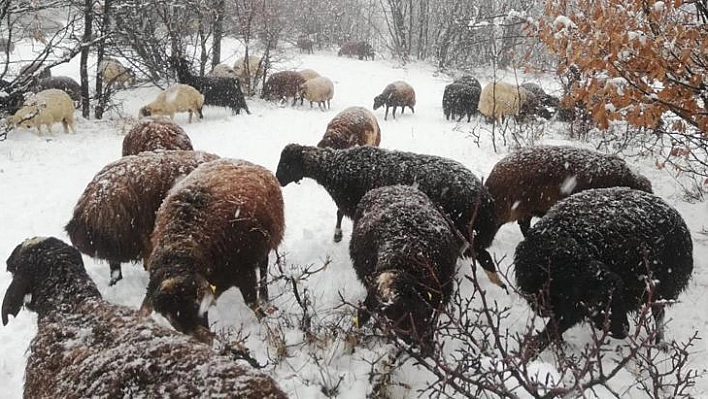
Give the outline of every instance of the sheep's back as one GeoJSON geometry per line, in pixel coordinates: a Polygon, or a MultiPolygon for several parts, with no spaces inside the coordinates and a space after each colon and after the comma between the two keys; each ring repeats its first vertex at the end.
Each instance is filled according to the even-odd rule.
{"type": "Polygon", "coordinates": [[[387,98],[386,104],[390,106],[415,106],[416,102],[415,91],[411,85],[403,81],[396,81],[386,86],[382,94],[384,98],[387,98]]]}
{"type": "Polygon", "coordinates": [[[189,137],[183,129],[177,124],[167,119],[146,119],[139,122],[129,130],[123,140],[122,147],[122,156],[133,155],[146,151],[167,150],[193,150],[193,146],[189,137]]]}
{"type": "Polygon", "coordinates": [[[564,293],[572,298],[572,288],[584,283],[583,272],[589,261],[600,261],[609,270],[620,276],[624,283],[624,300],[630,310],[636,309],[641,305],[646,283],[641,277],[651,273],[651,278],[659,282],[654,299],[674,299],[687,287],[693,268],[692,243],[689,230],[680,214],[663,200],[652,194],[624,187],[614,187],[587,190],[564,199],[553,206],[543,218],[530,229],[525,240],[518,246],[514,256],[517,285],[524,293],[533,294],[545,289],[550,274],[550,291],[564,293]]]}
{"type": "Polygon", "coordinates": [[[305,81],[303,77],[298,72],[292,71],[282,71],[272,74],[267,80],[263,89],[263,97],[267,99],[276,100],[282,97],[296,97],[300,87],[305,81]]]}
{"type": "Polygon", "coordinates": [[[304,70],[299,70],[298,72],[306,81],[317,77],[321,76],[318,72],[312,69],[302,69],[304,70]]]}
{"type": "Polygon", "coordinates": [[[137,155],[124,157],[106,166],[95,175],[82,194],[75,205],[72,218],[65,228],[73,244],[82,252],[94,257],[120,262],[138,261],[149,246],[151,233],[154,225],[155,213],[175,181],[195,169],[199,164],[216,159],[216,155],[195,151],[165,151],[163,152],[144,152],[137,155]]]}
{"type": "Polygon", "coordinates": [[[52,122],[59,122],[66,118],[71,117],[73,118],[74,106],[71,98],[65,91],[58,89],[48,89],[38,92],[33,99],[28,100],[28,103],[41,105],[46,105],[46,109],[42,106],[40,108],[40,114],[46,113],[51,116],[52,122]]]}
{"type": "Polygon", "coordinates": [[[525,102],[528,91],[517,86],[504,82],[493,82],[484,86],[480,95],[479,108],[480,113],[488,117],[497,119],[498,120],[506,116],[516,116],[520,114],[522,104],[525,102]]]}
{"type": "Polygon", "coordinates": [[[318,143],[318,147],[327,147],[341,149],[359,145],[367,145],[378,146],[381,140],[380,127],[374,114],[366,108],[360,107],[349,107],[336,115],[328,124],[322,140],[318,143]]]}
{"type": "Polygon", "coordinates": [[[541,216],[557,201],[570,195],[587,189],[620,186],[625,186],[645,191],[652,192],[651,183],[644,177],[632,171],[625,161],[617,157],[589,150],[567,146],[536,146],[522,149],[509,154],[495,165],[484,183],[496,201],[497,215],[500,224],[532,216],[541,216]]]}

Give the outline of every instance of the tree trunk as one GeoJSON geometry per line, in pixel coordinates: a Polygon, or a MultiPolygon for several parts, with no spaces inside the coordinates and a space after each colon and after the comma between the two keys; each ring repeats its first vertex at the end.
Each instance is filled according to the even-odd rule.
{"type": "Polygon", "coordinates": [[[87,45],[92,41],[93,5],[93,0],[85,0],[84,5],[85,14],[84,17],[84,23],[83,46],[81,50],[80,61],[81,98],[82,108],[82,116],[87,119],[90,118],[89,88],[88,71],[87,67],[90,47],[87,45]]]}
{"type": "Polygon", "coordinates": [[[105,51],[105,37],[108,35],[111,13],[112,0],[104,0],[104,5],[102,23],[102,29],[101,33],[103,37],[98,44],[97,49],[97,64],[96,83],[97,103],[95,109],[95,115],[96,119],[102,119],[103,114],[104,114],[110,93],[109,91],[104,91],[101,67],[101,64],[103,60],[105,51]]]}
{"type": "Polygon", "coordinates": [[[213,34],[212,57],[212,66],[216,66],[220,63],[221,51],[221,43],[224,33],[223,23],[224,19],[225,11],[225,0],[216,0],[215,5],[215,17],[213,25],[213,34]]]}

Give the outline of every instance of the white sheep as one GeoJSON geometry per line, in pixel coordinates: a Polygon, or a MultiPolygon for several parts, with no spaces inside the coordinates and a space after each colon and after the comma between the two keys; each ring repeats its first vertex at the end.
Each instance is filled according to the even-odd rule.
{"type": "Polygon", "coordinates": [[[239,58],[235,63],[233,69],[238,77],[242,87],[245,87],[248,95],[253,94],[253,90],[264,73],[264,67],[259,57],[255,56],[249,56],[247,63],[244,57],[239,58]]]}
{"type": "Polygon", "coordinates": [[[203,117],[202,110],[204,103],[204,96],[196,89],[191,86],[184,84],[175,84],[159,94],[155,100],[141,108],[139,112],[139,116],[166,115],[173,119],[176,112],[189,112],[189,123],[191,123],[193,113],[198,114],[201,120],[203,117]]]}
{"type": "Polygon", "coordinates": [[[69,133],[69,129],[74,132],[74,108],[73,103],[69,95],[64,91],[57,89],[48,89],[39,92],[33,97],[27,100],[24,106],[13,115],[6,119],[6,124],[14,126],[27,128],[36,127],[40,134],[42,131],[41,126],[46,125],[48,131],[52,133],[52,123],[61,122],[65,133],[69,133]]]}
{"type": "Polygon", "coordinates": [[[213,67],[213,69],[205,76],[217,77],[239,78],[239,76],[234,69],[229,66],[225,64],[218,64],[213,67]]]}
{"type": "Polygon", "coordinates": [[[99,69],[102,76],[104,84],[110,87],[125,89],[125,84],[134,84],[134,77],[131,71],[120,63],[118,60],[111,58],[107,58],[100,62],[99,69]]]}
{"type": "Polygon", "coordinates": [[[321,76],[318,72],[312,69],[305,69],[297,71],[306,81],[321,76]]]}
{"type": "Polygon", "coordinates": [[[486,85],[482,90],[478,108],[480,113],[488,118],[500,123],[504,120],[505,117],[512,116],[519,118],[523,117],[525,109],[524,105],[529,101],[532,95],[529,91],[519,86],[504,82],[494,82],[486,85]]]}
{"type": "Polygon", "coordinates": [[[334,86],[331,80],[322,76],[320,76],[306,81],[300,85],[298,96],[302,99],[307,99],[310,103],[312,108],[313,102],[317,102],[320,108],[325,108],[325,101],[326,103],[326,108],[330,108],[330,101],[333,97],[334,93],[334,86]]]}

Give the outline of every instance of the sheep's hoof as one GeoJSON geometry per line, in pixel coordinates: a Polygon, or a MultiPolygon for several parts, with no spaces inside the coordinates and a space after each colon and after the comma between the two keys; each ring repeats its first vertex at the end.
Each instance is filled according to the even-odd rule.
{"type": "Polygon", "coordinates": [[[342,241],[343,236],[342,232],[338,232],[334,234],[334,242],[337,243],[342,241]]]}

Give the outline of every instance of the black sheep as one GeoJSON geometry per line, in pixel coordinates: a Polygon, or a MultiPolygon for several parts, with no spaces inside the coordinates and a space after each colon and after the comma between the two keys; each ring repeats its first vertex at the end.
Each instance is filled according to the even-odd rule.
{"type": "Polygon", "coordinates": [[[204,104],[231,108],[233,114],[239,114],[242,108],[248,115],[250,113],[238,80],[237,78],[229,77],[205,76],[196,76],[191,73],[189,64],[185,58],[173,58],[170,60],[173,69],[177,72],[179,82],[185,84],[192,86],[204,95],[204,104]]]}
{"type": "Polygon", "coordinates": [[[454,80],[453,83],[454,83],[464,84],[472,87],[476,87],[481,93],[482,87],[479,81],[474,77],[470,75],[464,75],[454,80]]]}
{"type": "Polygon", "coordinates": [[[106,302],[84,268],[80,252],[57,238],[32,238],[17,246],[7,260],[7,269],[14,275],[5,295],[2,307],[2,324],[7,325],[9,314],[17,315],[27,294],[32,297],[26,307],[37,313],[38,331],[30,345],[24,380],[24,398],[83,398],[158,397],[181,398],[212,397],[265,398],[287,398],[270,376],[238,364],[231,358],[217,354],[211,347],[173,330],[163,327],[151,319],[141,317],[132,309],[106,302]]]}
{"type": "Polygon", "coordinates": [[[657,301],[675,299],[686,288],[693,269],[692,243],[689,231],[680,214],[663,200],[652,194],[624,187],[585,190],[558,202],[529,231],[525,239],[517,246],[514,259],[517,285],[538,315],[551,317],[544,330],[536,339],[537,349],[541,352],[552,339],[560,339],[562,333],[586,317],[590,318],[598,328],[603,329],[606,313],[609,308],[609,333],[616,338],[625,338],[629,328],[627,313],[638,309],[648,300],[647,287],[650,281],[657,281],[651,299],[656,305],[651,308],[659,331],[657,342],[662,339],[663,308],[657,301]]]}
{"type": "Polygon", "coordinates": [[[51,76],[53,77],[41,78],[33,88],[34,93],[48,89],[57,89],[65,91],[75,104],[75,106],[81,102],[81,88],[78,82],[67,76],[51,76]]]}
{"type": "Polygon", "coordinates": [[[342,213],[349,218],[353,217],[360,199],[371,189],[395,184],[414,185],[427,195],[447,213],[456,227],[474,246],[474,252],[465,251],[465,256],[476,254],[478,260],[493,282],[501,286],[505,286],[496,274],[496,268],[486,248],[491,245],[496,228],[494,200],[478,178],[468,169],[456,161],[436,156],[388,150],[370,146],[363,146],[340,150],[290,144],[282,150],[276,174],[281,185],[285,186],[291,182],[299,182],[304,176],[314,179],[327,190],[342,213]]]}
{"type": "Polygon", "coordinates": [[[394,185],[372,189],[363,196],[357,207],[349,250],[358,278],[367,287],[367,296],[364,302],[364,308],[358,312],[357,320],[360,325],[367,322],[370,317],[369,311],[385,317],[392,330],[407,340],[429,348],[435,327],[435,313],[439,311],[449,302],[452,292],[452,284],[460,243],[447,219],[424,193],[411,186],[394,185]]]}
{"type": "Polygon", "coordinates": [[[474,86],[461,83],[451,83],[445,87],[442,103],[443,108],[446,119],[450,121],[450,117],[454,118],[459,115],[457,122],[461,121],[464,116],[467,115],[467,122],[470,122],[471,116],[477,113],[478,106],[480,97],[481,89],[474,86]]]}

